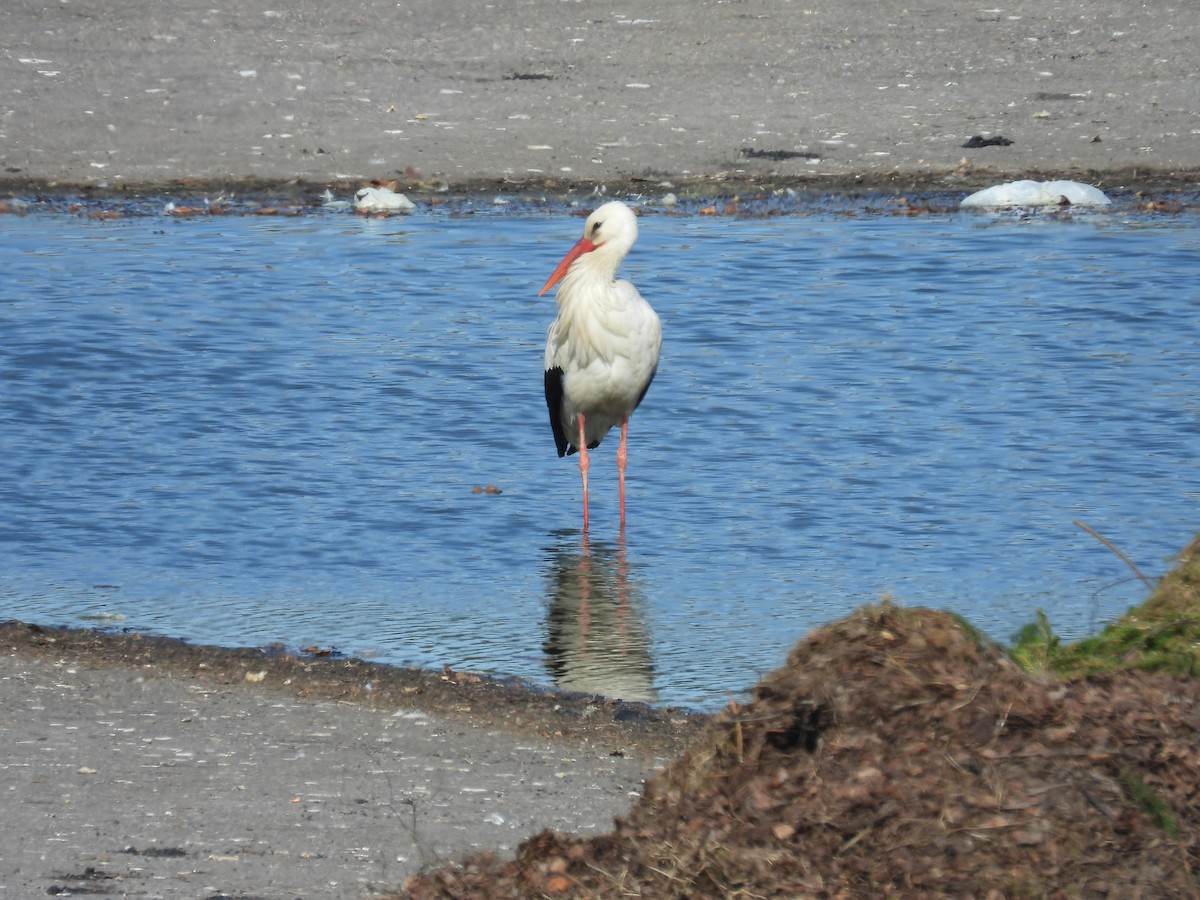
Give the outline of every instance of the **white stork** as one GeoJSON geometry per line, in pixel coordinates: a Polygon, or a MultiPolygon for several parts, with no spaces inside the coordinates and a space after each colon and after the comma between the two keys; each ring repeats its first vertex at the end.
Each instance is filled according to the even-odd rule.
{"type": "Polygon", "coordinates": [[[643,398],[655,374],[659,358],[662,336],[659,317],[629,281],[615,279],[616,270],[637,239],[637,217],[626,204],[614,200],[593,211],[584,224],[584,233],[559,264],[540,291],[539,296],[561,281],[556,294],[558,313],[548,330],[545,357],[545,395],[559,457],[578,452],[582,484],[584,533],[588,528],[588,450],[596,448],[613,426],[622,425],[617,457],[620,499],[620,528],[625,527],[625,478],[629,418],[643,398]]]}

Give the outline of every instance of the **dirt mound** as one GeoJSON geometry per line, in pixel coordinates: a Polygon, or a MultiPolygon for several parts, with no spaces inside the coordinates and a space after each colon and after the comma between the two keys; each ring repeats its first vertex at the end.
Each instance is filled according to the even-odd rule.
{"type": "Polygon", "coordinates": [[[1196,823],[1200,817],[1200,706],[1192,679],[1129,671],[1070,682],[1033,679],[949,614],[883,604],[816,631],[793,649],[786,665],[757,684],[751,704],[723,712],[691,750],[648,785],[641,800],[610,834],[586,840],[545,831],[523,844],[513,862],[485,855],[410,879],[401,896],[416,898],[531,896],[758,897],[893,896],[1002,897],[1082,896],[1171,897],[1200,895],[1196,823]]]}

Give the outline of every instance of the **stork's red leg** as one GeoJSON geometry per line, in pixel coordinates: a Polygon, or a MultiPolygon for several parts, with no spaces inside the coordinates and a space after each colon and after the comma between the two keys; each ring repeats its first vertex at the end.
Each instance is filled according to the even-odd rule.
{"type": "Polygon", "coordinates": [[[579,432],[578,448],[582,487],[583,519],[583,531],[585,535],[588,530],[588,471],[590,466],[585,435],[585,426],[583,413],[579,413],[577,417],[579,432]]]}
{"type": "Polygon", "coordinates": [[[625,522],[625,477],[627,458],[627,439],[629,420],[628,413],[623,418],[622,423],[620,441],[617,453],[617,461],[619,484],[620,512],[620,530],[624,532],[625,522]]]}

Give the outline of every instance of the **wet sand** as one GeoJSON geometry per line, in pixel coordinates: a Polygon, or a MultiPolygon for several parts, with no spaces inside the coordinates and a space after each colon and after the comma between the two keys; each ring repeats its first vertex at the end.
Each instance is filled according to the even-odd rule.
{"type": "MultiPolygon", "coordinates": [[[[111,0],[105,4],[10,2],[0,40],[0,192],[44,193],[335,184],[394,178],[425,190],[659,190],[694,185],[778,184],[819,191],[957,189],[1023,177],[1067,177],[1113,187],[1195,188],[1200,181],[1200,80],[1193,62],[1200,21],[1179,4],[1024,0],[996,8],[938,0],[924,5],[675,0],[620,12],[572,2],[394,4],[380,0],[281,4],[111,0]]],[[[670,759],[696,730],[686,715],[548,695],[453,674],[367,671],[351,661],[320,661],[9,625],[0,648],[0,737],[7,792],[0,838],[0,893],[7,897],[89,892],[134,897],[356,897],[397,885],[414,869],[478,847],[509,848],[541,827],[603,830],[628,805],[644,774],[670,759]]]]}

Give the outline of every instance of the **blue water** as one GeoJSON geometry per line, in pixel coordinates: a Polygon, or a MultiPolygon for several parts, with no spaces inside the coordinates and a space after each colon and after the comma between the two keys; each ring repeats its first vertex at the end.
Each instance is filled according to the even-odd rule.
{"type": "Polygon", "coordinates": [[[101,624],[230,645],[321,646],[389,662],[485,670],[555,684],[711,709],[773,667],[806,631],[888,593],[901,604],[952,608],[1001,641],[1042,608],[1065,637],[1084,635],[1145,596],[1133,572],[1072,520],[1102,531],[1151,576],[1199,529],[1200,223],[1194,215],[1155,217],[1122,210],[1073,218],[952,213],[907,217],[827,212],[748,220],[648,213],[623,272],[659,310],[665,334],[662,366],[630,429],[629,528],[618,538],[613,438],[592,455],[592,535],[581,540],[576,458],[557,459],[542,397],[542,345],[554,303],[535,292],[582,226],[568,215],[480,207],[475,216],[428,212],[394,219],[131,216],[103,222],[61,213],[0,217],[0,616],[54,624],[101,624]]]}

